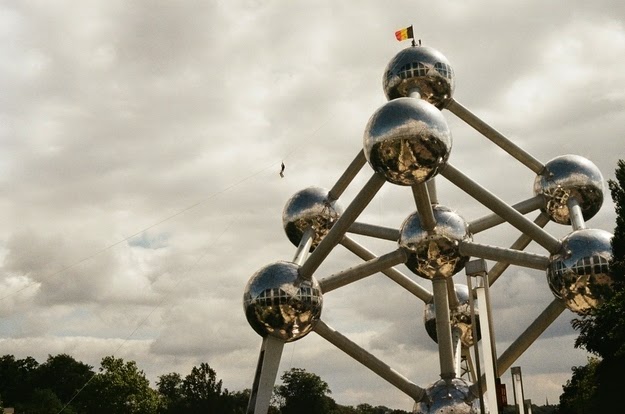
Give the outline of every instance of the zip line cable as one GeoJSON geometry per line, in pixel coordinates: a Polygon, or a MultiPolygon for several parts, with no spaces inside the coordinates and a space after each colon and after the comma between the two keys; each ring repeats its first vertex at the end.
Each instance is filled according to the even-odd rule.
{"type": "MultiPolygon", "coordinates": [[[[212,248],[231,227],[235,220],[233,219],[205,250],[182,274],[178,281],[150,311],[126,337],[113,353],[113,356],[117,354],[142,326],[144,326],[157,309],[161,308],[163,304],[171,295],[175,288],[184,280],[186,275],[198,265],[206,256],[212,248]]],[[[61,409],[57,414],[62,413],[74,400],[88,385],[97,374],[94,374],[72,397],[61,409]]]]}

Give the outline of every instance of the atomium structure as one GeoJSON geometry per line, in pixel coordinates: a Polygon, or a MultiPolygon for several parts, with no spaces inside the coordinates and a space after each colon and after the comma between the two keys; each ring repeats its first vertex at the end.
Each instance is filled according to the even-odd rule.
{"type": "Polygon", "coordinates": [[[543,164],[454,100],[455,77],[451,65],[441,53],[429,47],[413,45],[394,55],[383,74],[383,88],[388,102],[375,111],[365,127],[362,148],[331,189],[308,187],[289,198],[282,215],[285,236],[297,247],[292,261],[273,262],[256,272],[247,283],[242,302],[248,322],[263,339],[247,413],[266,414],[284,344],[301,339],[313,331],[415,400],[413,413],[467,413],[488,412],[493,405],[494,379],[500,377],[565,309],[583,315],[601,303],[613,283],[608,265],[611,258],[611,234],[585,225],[602,207],[604,187],[603,175],[592,162],[578,155],[562,155],[543,164]],[[424,322],[427,333],[439,346],[440,378],[425,387],[417,385],[325,323],[322,317],[323,296],[334,290],[380,272],[424,302],[424,322]],[[449,163],[453,138],[442,110],[451,112],[536,174],[532,197],[510,206],[449,163]],[[495,355],[489,319],[488,288],[512,265],[543,270],[554,299],[503,353],[495,355]],[[359,216],[385,183],[411,188],[416,210],[394,229],[356,221],[359,216]],[[437,199],[436,178],[443,177],[493,212],[470,222],[437,199]],[[336,245],[341,245],[364,261],[353,267],[321,278],[314,274],[336,245]],[[473,235],[507,222],[521,234],[510,247],[499,247],[473,242],[473,235]],[[351,233],[397,242],[397,248],[378,257],[346,234],[351,233]],[[371,177],[344,209],[339,202],[342,194],[367,164],[372,170],[371,177]],[[543,229],[549,221],[570,227],[570,233],[559,240],[543,229]],[[522,251],[533,241],[546,250],[542,255],[522,251]],[[468,285],[454,284],[452,277],[465,269],[468,285]],[[485,372],[479,373],[479,353],[478,342],[482,345],[485,372]],[[410,277],[394,268],[401,263],[414,274],[410,277]],[[533,211],[540,211],[534,221],[525,216],[533,211]],[[485,260],[497,261],[488,271],[485,260]],[[414,280],[433,286],[431,292],[414,280]],[[474,288],[471,281],[475,276],[480,278],[474,288]],[[484,404],[484,393],[490,396],[484,404]]]}

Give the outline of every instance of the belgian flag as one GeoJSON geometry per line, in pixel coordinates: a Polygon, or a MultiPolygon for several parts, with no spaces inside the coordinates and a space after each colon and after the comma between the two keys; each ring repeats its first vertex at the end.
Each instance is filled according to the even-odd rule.
{"type": "Polygon", "coordinates": [[[409,38],[414,39],[413,30],[413,26],[411,25],[412,26],[397,31],[395,32],[395,36],[398,41],[401,41],[409,39],[409,38]]]}

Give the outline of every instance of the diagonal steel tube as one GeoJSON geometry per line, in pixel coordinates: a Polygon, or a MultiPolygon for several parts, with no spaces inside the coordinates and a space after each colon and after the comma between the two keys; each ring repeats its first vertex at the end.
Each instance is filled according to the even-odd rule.
{"type": "Polygon", "coordinates": [[[324,238],[310,255],[300,269],[300,273],[299,277],[302,279],[310,279],[315,271],[321,264],[330,252],[339,242],[347,230],[365,208],[385,182],[384,177],[380,174],[374,173],[370,179],[352,201],[332,227],[324,238]]]}
{"type": "MultiPolygon", "coordinates": [[[[510,263],[504,262],[497,262],[491,269],[488,273],[488,281],[489,285],[492,285],[510,265],[510,263]]],[[[530,237],[524,234],[522,234],[510,247],[510,249],[518,250],[522,250],[526,248],[532,241],[530,237]]],[[[550,221],[549,217],[546,213],[542,212],[538,216],[534,221],[535,224],[542,228],[550,221]]]]}
{"type": "MultiPolygon", "coordinates": [[[[428,303],[432,300],[433,296],[430,292],[399,271],[393,268],[389,268],[381,272],[411,293],[426,303],[428,303]]],[[[364,260],[372,260],[377,256],[349,237],[345,236],[341,242],[343,246],[364,260]]]]}
{"type": "Polygon", "coordinates": [[[398,249],[394,251],[367,261],[363,263],[332,275],[319,281],[320,288],[323,293],[329,292],[343,286],[379,272],[393,267],[406,261],[406,255],[404,249],[398,249]]]}
{"type": "Polygon", "coordinates": [[[350,340],[346,337],[327,325],[322,320],[318,320],[313,328],[315,332],[341,350],[394,386],[414,399],[417,403],[426,396],[425,390],[407,379],[379,359],[350,340]]]}
{"type": "Polygon", "coordinates": [[[535,241],[545,248],[551,253],[557,252],[560,248],[560,242],[555,238],[490,192],[476,183],[449,163],[440,173],[451,182],[504,219],[519,230],[528,235],[535,241]]]}
{"type": "Polygon", "coordinates": [[[332,201],[337,200],[343,193],[347,187],[366,163],[366,158],[363,150],[361,150],[350,164],[342,175],[335,184],[330,190],[328,194],[328,198],[332,201]]]}
{"type": "MultiPolygon", "coordinates": [[[[470,233],[475,234],[488,229],[505,222],[505,220],[498,215],[493,213],[469,222],[469,229],[470,233]]],[[[544,198],[542,195],[538,195],[531,198],[512,205],[512,208],[522,214],[526,214],[530,212],[538,209],[544,206],[544,198]]]]}
{"type": "MultiPolygon", "coordinates": [[[[554,299],[530,325],[501,355],[497,360],[497,376],[501,377],[512,365],[559,316],[566,308],[564,302],[559,299],[554,299]]],[[[477,386],[478,382],[470,387],[475,394],[480,392],[477,386]]],[[[487,391],[482,388],[481,392],[487,391]]],[[[484,380],[484,376],[482,376],[482,383],[484,380]]]]}
{"type": "Polygon", "coordinates": [[[544,167],[544,165],[530,154],[525,151],[472,113],[466,108],[452,98],[446,108],[490,140],[501,148],[537,174],[540,174],[544,167]]]}

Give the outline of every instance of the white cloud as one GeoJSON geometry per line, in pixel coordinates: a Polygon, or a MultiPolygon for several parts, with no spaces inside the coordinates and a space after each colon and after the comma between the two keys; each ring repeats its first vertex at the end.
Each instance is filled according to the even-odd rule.
{"type": "MultiPolygon", "coordinates": [[[[251,386],[260,340],[246,323],[240,302],[247,279],[260,267],[278,260],[290,260],[295,250],[282,231],[282,207],[295,192],[311,185],[330,188],[361,149],[364,127],[371,114],[385,102],[380,79],[390,58],[408,44],[397,44],[392,32],[411,23],[424,43],[443,52],[456,69],[456,99],[543,162],[563,153],[577,153],[592,160],[608,180],[623,152],[623,62],[625,39],[620,2],[498,2],[488,1],[423,3],[402,1],[389,6],[367,1],[357,7],[329,2],[157,2],[89,1],[80,4],[32,2],[1,6],[0,21],[0,212],[4,219],[0,225],[0,314],[5,322],[0,330],[0,352],[42,359],[62,351],[97,367],[101,358],[112,353],[136,361],[151,379],[168,372],[188,373],[193,365],[208,361],[231,391],[251,386]],[[287,165],[284,179],[277,174],[282,161],[287,165]]],[[[423,387],[439,378],[436,346],[422,328],[422,302],[379,274],[326,295],[323,317],[329,323],[423,387]]],[[[281,369],[301,365],[326,379],[338,403],[370,402],[410,410],[410,399],[313,334],[285,348],[281,369]]],[[[534,174],[445,110],[455,140],[450,161],[480,184],[511,204],[531,197],[534,174]]],[[[571,312],[565,311],[518,362],[524,369],[529,399],[556,402],[571,365],[584,363],[585,353],[572,347],[571,312]]],[[[500,352],[553,300],[541,273],[511,267],[492,288],[500,352]]],[[[358,220],[395,228],[416,208],[410,190],[386,184],[358,220]]],[[[438,199],[470,221],[489,211],[443,179],[437,179],[438,199]]],[[[339,246],[315,274],[321,278],[362,261],[339,246]]],[[[520,234],[509,225],[475,235],[477,241],[507,247],[520,234]]],[[[603,209],[589,224],[612,232],[614,224],[613,206],[607,193],[603,209]]],[[[372,173],[367,165],[339,201],[346,207],[372,173]]],[[[394,250],[395,244],[352,236],[379,255],[394,250]]],[[[569,229],[549,223],[546,230],[561,238],[569,229]]],[[[527,249],[544,255],[544,250],[534,243],[527,249]]],[[[416,280],[430,291],[431,282],[416,280]]],[[[404,266],[396,268],[416,279],[404,266]]],[[[463,273],[454,282],[466,283],[463,273]]]]}

